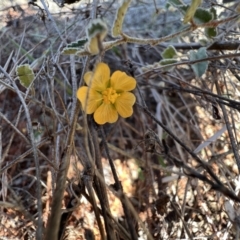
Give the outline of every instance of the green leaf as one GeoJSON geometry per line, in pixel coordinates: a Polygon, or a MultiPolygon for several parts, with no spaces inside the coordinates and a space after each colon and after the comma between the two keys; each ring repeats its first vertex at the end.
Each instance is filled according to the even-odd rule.
{"type": "Polygon", "coordinates": [[[79,50],[84,49],[85,45],[88,41],[88,39],[80,39],[74,42],[72,42],[69,44],[63,49],[61,54],[68,55],[76,54],[76,52],[81,51],[79,50]]]}
{"type": "MultiPolygon", "coordinates": [[[[87,28],[86,32],[88,37],[88,42],[86,43],[85,50],[86,48],[88,52],[94,55],[98,54],[100,51],[100,46],[102,46],[102,42],[105,37],[106,37],[107,33],[107,25],[100,19],[95,19],[91,21],[87,27],[87,28]]],[[[81,50],[77,52],[79,53],[81,50]]]]}
{"type": "Polygon", "coordinates": [[[209,38],[213,38],[217,36],[217,28],[205,28],[205,35],[209,38]]]}
{"type": "MultiPolygon", "coordinates": [[[[192,68],[196,76],[199,78],[205,73],[208,67],[208,61],[204,61],[202,62],[196,63],[191,65],[192,68]]],[[[206,47],[202,47],[197,51],[192,50],[189,52],[190,56],[190,61],[193,61],[203,59],[209,57],[207,56],[206,47]]]]}
{"type": "Polygon", "coordinates": [[[86,32],[87,32],[88,40],[92,39],[90,38],[96,38],[94,37],[99,36],[99,39],[102,40],[104,39],[107,33],[107,26],[103,20],[99,19],[95,19],[91,21],[87,27],[86,32]]]}
{"type": "Polygon", "coordinates": [[[177,60],[175,59],[164,59],[162,60],[158,63],[162,66],[166,66],[162,68],[164,71],[169,71],[173,70],[174,67],[172,66],[167,66],[169,65],[177,62],[177,60]]]}
{"type": "Polygon", "coordinates": [[[84,46],[88,40],[86,39],[80,39],[74,42],[70,42],[72,43],[68,44],[66,48],[80,48],[84,47],[84,46]]]}
{"type": "Polygon", "coordinates": [[[202,8],[198,8],[195,13],[194,18],[194,22],[197,24],[201,24],[209,22],[212,20],[213,20],[213,13],[208,10],[202,8]]]}
{"type": "Polygon", "coordinates": [[[185,24],[192,20],[192,19],[194,16],[197,9],[202,2],[202,0],[192,0],[192,2],[189,8],[188,8],[186,13],[184,17],[183,23],[185,23],[185,24]]]}
{"type": "Polygon", "coordinates": [[[163,59],[171,59],[177,56],[177,52],[175,48],[171,45],[169,46],[164,50],[162,54],[161,54],[163,59]]]}
{"type": "Polygon", "coordinates": [[[61,53],[61,54],[66,55],[76,54],[79,50],[79,48],[64,48],[61,53]]]}
{"type": "Polygon", "coordinates": [[[35,77],[34,73],[29,64],[23,64],[25,65],[21,65],[16,68],[16,73],[19,79],[21,85],[25,87],[26,88],[28,88],[31,84],[35,77]]]}
{"type": "MultiPolygon", "coordinates": [[[[213,38],[217,36],[217,28],[205,28],[205,35],[209,38],[213,38]]],[[[212,19],[210,20],[216,20],[217,18],[217,14],[216,9],[212,7],[210,10],[210,11],[212,14],[212,19]]]]}
{"type": "Polygon", "coordinates": [[[212,12],[213,18],[214,19],[216,20],[217,18],[217,12],[215,8],[213,7],[211,7],[210,10],[211,14],[212,12]]]}

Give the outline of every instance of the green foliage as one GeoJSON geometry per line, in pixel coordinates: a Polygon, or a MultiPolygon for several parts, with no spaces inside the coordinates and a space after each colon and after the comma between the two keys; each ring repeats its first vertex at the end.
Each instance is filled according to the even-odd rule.
{"type": "Polygon", "coordinates": [[[165,71],[170,71],[174,68],[173,67],[169,67],[166,65],[169,65],[177,62],[177,59],[175,59],[177,56],[177,52],[175,48],[171,45],[169,46],[163,51],[161,55],[163,59],[159,62],[160,67],[161,66],[165,66],[167,67],[161,68],[165,71]]]}
{"type": "Polygon", "coordinates": [[[213,38],[217,36],[217,28],[205,28],[205,35],[209,38],[213,38]]]}
{"type": "MultiPolygon", "coordinates": [[[[208,61],[205,61],[197,63],[191,65],[192,68],[196,76],[196,77],[200,78],[206,71],[208,67],[208,61]]],[[[206,47],[202,47],[197,51],[192,50],[189,52],[191,61],[199,60],[209,57],[207,56],[206,47]]]]}
{"type": "MultiPolygon", "coordinates": [[[[197,7],[201,4],[201,0],[193,0],[191,5],[184,5],[181,1],[177,0],[169,0],[168,3],[179,10],[182,13],[184,17],[183,23],[187,23],[191,20],[196,24],[202,24],[207,23],[213,20],[217,19],[217,15],[216,10],[215,8],[206,9],[199,7],[197,7]]],[[[207,38],[213,38],[217,36],[217,28],[210,28],[206,27],[204,30],[205,34],[207,38]]]]}
{"type": "Polygon", "coordinates": [[[164,50],[162,54],[161,54],[164,59],[171,59],[177,56],[177,52],[175,48],[174,47],[170,45],[171,46],[169,46],[164,50]]]}
{"type": "Polygon", "coordinates": [[[108,30],[106,24],[102,21],[104,20],[99,19],[95,19],[91,21],[87,27],[86,34],[87,32],[88,40],[89,40],[93,38],[97,37],[101,40],[103,40],[104,39],[106,35],[108,30]]]}
{"type": "Polygon", "coordinates": [[[213,19],[217,19],[217,12],[215,8],[213,7],[211,8],[210,9],[211,14],[212,12],[213,18],[213,19]]]}
{"type": "Polygon", "coordinates": [[[77,48],[64,48],[62,52],[63,55],[70,55],[75,54],[80,50],[77,48]]]}
{"type": "Polygon", "coordinates": [[[16,68],[16,73],[19,79],[21,85],[25,87],[26,88],[28,88],[31,84],[35,77],[34,73],[29,64],[24,64],[26,65],[21,65],[16,68]]]}
{"type": "Polygon", "coordinates": [[[161,68],[165,71],[170,71],[174,68],[171,66],[167,66],[169,65],[177,62],[177,59],[164,59],[159,62],[160,66],[166,66],[163,68],[161,68]]]}
{"type": "Polygon", "coordinates": [[[67,47],[63,49],[62,54],[67,55],[75,54],[78,55],[84,55],[88,52],[94,55],[99,53],[99,45],[106,35],[108,30],[107,25],[100,19],[93,19],[89,24],[86,29],[87,38],[83,38],[71,43],[67,45],[67,47]]]}
{"type": "Polygon", "coordinates": [[[67,48],[83,48],[85,44],[88,40],[86,39],[80,39],[67,45],[67,48]]]}
{"type": "MultiPolygon", "coordinates": [[[[217,36],[217,28],[205,28],[205,35],[209,38],[213,38],[217,36]]],[[[217,18],[217,14],[216,9],[212,7],[210,10],[210,12],[212,13],[213,19],[211,20],[216,20],[217,18]]]]}
{"type": "Polygon", "coordinates": [[[104,38],[106,37],[108,29],[107,28],[106,24],[100,19],[95,19],[91,21],[86,30],[88,38],[88,42],[86,44],[86,48],[88,52],[94,55],[98,54],[100,50],[100,45],[104,38]]]}
{"type": "Polygon", "coordinates": [[[198,8],[195,13],[194,16],[194,23],[197,24],[201,24],[209,22],[213,19],[213,13],[210,11],[203,8],[198,8]]]}
{"type": "Polygon", "coordinates": [[[85,39],[80,39],[74,42],[72,42],[65,47],[62,52],[62,54],[67,55],[76,54],[76,52],[77,52],[84,48],[84,46],[87,42],[89,40],[85,39]]]}

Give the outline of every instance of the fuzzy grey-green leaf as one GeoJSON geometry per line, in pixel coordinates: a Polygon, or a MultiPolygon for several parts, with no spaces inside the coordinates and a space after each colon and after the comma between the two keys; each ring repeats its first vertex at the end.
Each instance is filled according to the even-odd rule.
{"type": "Polygon", "coordinates": [[[171,59],[177,56],[177,52],[175,48],[171,45],[169,46],[163,51],[161,55],[162,55],[163,59],[171,59]]]}
{"type": "MultiPolygon", "coordinates": [[[[208,67],[208,61],[204,61],[202,62],[196,63],[191,65],[192,68],[196,76],[200,78],[206,71],[208,67]]],[[[192,50],[189,52],[190,56],[190,61],[200,60],[206,58],[207,58],[207,56],[206,47],[202,47],[197,51],[192,50]]]]}

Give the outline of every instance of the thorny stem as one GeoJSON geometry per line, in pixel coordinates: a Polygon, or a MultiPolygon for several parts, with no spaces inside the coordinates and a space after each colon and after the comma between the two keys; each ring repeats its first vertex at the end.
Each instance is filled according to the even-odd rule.
{"type": "MultiPolygon", "coordinates": [[[[220,20],[216,20],[210,21],[210,22],[192,26],[188,26],[186,27],[182,30],[178,32],[168,35],[164,37],[154,39],[152,38],[138,38],[129,36],[125,33],[121,33],[121,38],[113,41],[107,42],[103,42],[104,52],[110,49],[115,46],[125,43],[132,43],[146,45],[150,45],[154,46],[159,44],[163,42],[166,42],[172,39],[187,33],[192,32],[199,28],[212,27],[216,27],[221,24],[238,18],[238,15],[236,15],[231,17],[220,20]]],[[[78,52],[77,51],[76,55],[81,56],[88,55],[92,55],[88,51],[82,50],[78,52]]],[[[167,66],[173,66],[171,65],[173,64],[169,65],[167,66]]]]}
{"type": "Polygon", "coordinates": [[[183,61],[175,63],[162,66],[157,67],[151,70],[145,72],[135,77],[137,77],[142,76],[151,72],[157,72],[162,69],[168,67],[173,67],[181,65],[191,65],[193,64],[202,62],[207,61],[215,61],[220,59],[231,58],[239,57],[240,55],[240,53],[233,53],[231,54],[227,54],[216,56],[205,58],[200,59],[191,61],[183,61]]]}
{"type": "Polygon", "coordinates": [[[171,40],[174,38],[182,35],[192,31],[193,30],[191,26],[189,26],[185,28],[185,29],[170,35],[164,37],[153,39],[146,39],[131,37],[123,33],[122,32],[122,36],[124,41],[125,42],[140,44],[145,44],[154,46],[155,45],[159,44],[159,43],[171,40]]]}

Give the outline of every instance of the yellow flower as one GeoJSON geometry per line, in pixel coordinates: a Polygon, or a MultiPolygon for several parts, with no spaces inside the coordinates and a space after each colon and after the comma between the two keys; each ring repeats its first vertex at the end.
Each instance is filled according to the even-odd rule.
{"type": "Polygon", "coordinates": [[[77,97],[80,101],[84,110],[88,114],[94,113],[94,120],[99,124],[104,124],[107,122],[111,123],[116,122],[118,118],[118,114],[124,118],[130,117],[133,113],[133,106],[136,100],[134,94],[129,92],[136,87],[136,80],[132,77],[128,76],[125,72],[117,71],[114,72],[110,78],[110,70],[107,64],[101,62],[97,64],[94,72],[87,72],[84,76],[84,80],[87,85],[79,88],[77,92],[77,97]]]}

